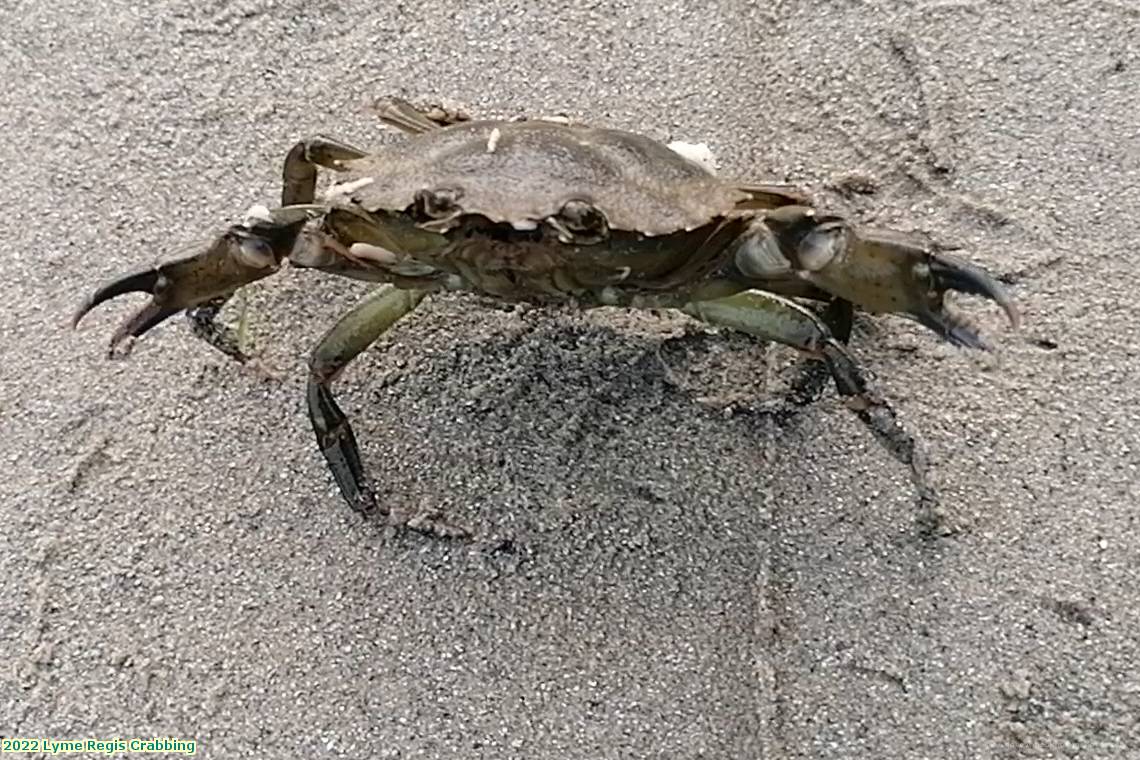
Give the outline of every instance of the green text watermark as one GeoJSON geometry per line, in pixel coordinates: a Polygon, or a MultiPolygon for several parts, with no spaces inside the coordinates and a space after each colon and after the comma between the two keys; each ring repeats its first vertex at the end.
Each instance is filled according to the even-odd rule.
{"type": "Polygon", "coordinates": [[[198,741],[174,738],[121,738],[101,739],[9,738],[0,738],[0,753],[42,753],[53,755],[79,753],[103,753],[109,755],[115,753],[180,753],[188,755],[195,755],[198,747],[198,741]]]}

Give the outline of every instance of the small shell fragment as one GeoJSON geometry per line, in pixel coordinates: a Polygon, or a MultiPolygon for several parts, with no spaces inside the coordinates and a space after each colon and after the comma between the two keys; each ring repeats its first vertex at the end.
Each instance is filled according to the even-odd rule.
{"type": "Polygon", "coordinates": [[[335,200],[339,198],[348,196],[360,189],[374,183],[376,178],[370,177],[363,177],[358,179],[342,183],[332,185],[328,190],[325,195],[326,200],[335,200]]]}
{"type": "Polygon", "coordinates": [[[501,135],[499,128],[493,128],[490,134],[487,143],[486,152],[489,154],[494,153],[501,135]]]}
{"type": "Polygon", "coordinates": [[[274,219],[271,213],[267,207],[261,204],[255,204],[246,211],[243,220],[244,227],[251,227],[257,223],[273,223],[274,219]]]}
{"type": "Polygon", "coordinates": [[[368,243],[356,242],[349,247],[349,253],[354,257],[361,259],[374,261],[381,264],[393,264],[397,263],[398,259],[396,255],[387,249],[374,245],[368,243]]]}
{"type": "Polygon", "coordinates": [[[704,143],[690,143],[682,141],[670,142],[667,147],[687,159],[699,165],[711,174],[716,174],[719,167],[716,159],[709,146],[704,143]]]}

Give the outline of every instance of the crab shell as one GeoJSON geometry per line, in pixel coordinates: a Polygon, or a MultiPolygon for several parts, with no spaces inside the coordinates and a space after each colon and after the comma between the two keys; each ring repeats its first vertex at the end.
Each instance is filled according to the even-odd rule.
{"type": "Polygon", "coordinates": [[[709,173],[702,165],[647,137],[611,129],[535,120],[518,122],[484,121],[463,122],[385,147],[363,158],[343,162],[352,199],[367,211],[401,211],[414,204],[424,188],[448,195],[458,212],[483,216],[489,221],[524,228],[558,216],[568,203],[582,202],[602,211],[611,230],[638,232],[648,237],[695,229],[731,212],[738,203],[748,200],[749,194],[709,173]]]}
{"type": "MultiPolygon", "coordinates": [[[[522,121],[470,121],[426,130],[367,154],[328,142],[312,142],[305,159],[341,170],[342,178],[313,209],[322,217],[319,231],[289,257],[294,264],[414,288],[472,290],[507,299],[546,300],[578,299],[582,303],[629,305],[646,293],[671,294],[678,305],[687,301],[712,275],[729,265],[755,221],[755,210],[807,203],[802,193],[782,185],[736,185],[713,175],[705,165],[651,138],[618,130],[543,120],[522,121]]],[[[313,195],[307,170],[297,169],[298,182],[282,201],[307,203],[313,195]]],[[[819,290],[784,271],[772,275],[793,280],[790,294],[823,297],[819,290]]],[[[786,268],[788,260],[776,250],[762,251],[754,245],[745,251],[754,260],[758,251],[786,268]]]]}

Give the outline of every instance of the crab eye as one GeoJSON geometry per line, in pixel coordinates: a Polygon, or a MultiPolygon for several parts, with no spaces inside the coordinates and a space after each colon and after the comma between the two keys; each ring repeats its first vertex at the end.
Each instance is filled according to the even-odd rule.
{"type": "Polygon", "coordinates": [[[789,260],[781,251],[776,237],[765,227],[760,227],[755,233],[746,237],[738,247],[734,259],[737,268],[746,278],[767,279],[787,274],[791,268],[789,260]]]}
{"type": "Polygon", "coordinates": [[[823,269],[845,251],[848,243],[848,231],[841,222],[827,222],[820,225],[806,234],[799,242],[796,252],[799,268],[809,272],[817,272],[823,269]]]}
{"type": "Polygon", "coordinates": [[[273,249],[268,242],[261,238],[254,236],[242,237],[238,250],[238,257],[243,264],[253,268],[262,269],[276,266],[277,262],[273,249]]]}

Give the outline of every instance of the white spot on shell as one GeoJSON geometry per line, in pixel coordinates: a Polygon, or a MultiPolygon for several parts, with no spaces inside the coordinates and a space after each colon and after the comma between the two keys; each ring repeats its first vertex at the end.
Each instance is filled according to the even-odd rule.
{"type": "Polygon", "coordinates": [[[257,223],[272,223],[274,220],[272,215],[268,208],[261,204],[255,204],[246,211],[243,220],[243,226],[250,227],[257,223]]]}
{"type": "Polygon", "coordinates": [[[532,220],[523,220],[521,221],[512,221],[511,224],[514,229],[520,231],[532,231],[537,229],[537,223],[532,220]]]}
{"type": "Polygon", "coordinates": [[[371,177],[364,177],[359,179],[332,185],[325,194],[326,200],[335,200],[350,195],[354,192],[375,182],[375,178],[371,177]]]}
{"type": "Polygon", "coordinates": [[[569,125],[571,121],[568,116],[558,115],[554,115],[552,116],[540,116],[537,120],[554,123],[565,125],[569,125]]]}
{"type": "Polygon", "coordinates": [[[670,142],[667,147],[687,159],[699,165],[711,174],[716,174],[719,168],[716,158],[707,144],[703,143],[690,143],[682,141],[670,142]]]}
{"type": "Polygon", "coordinates": [[[486,148],[486,153],[494,153],[502,133],[498,128],[494,128],[489,135],[486,148]]]}

